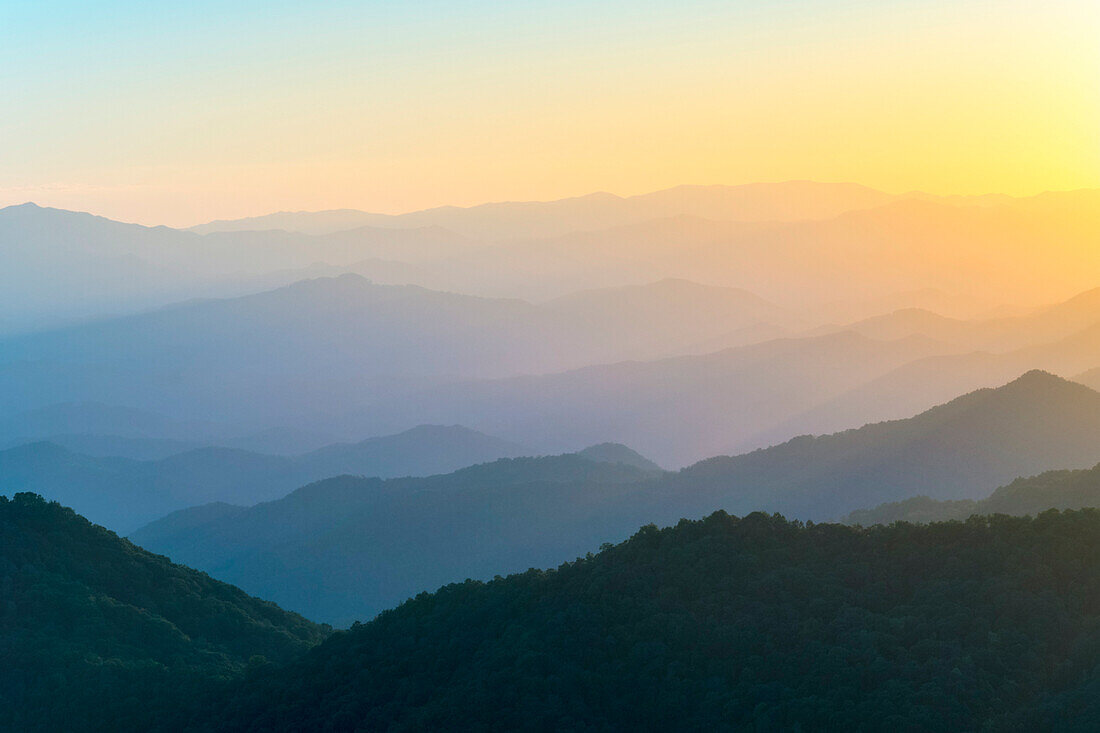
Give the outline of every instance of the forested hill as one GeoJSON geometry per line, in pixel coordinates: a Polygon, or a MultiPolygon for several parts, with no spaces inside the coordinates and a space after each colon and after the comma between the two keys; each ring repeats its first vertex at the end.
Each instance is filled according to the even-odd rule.
{"type": "Polygon", "coordinates": [[[853,512],[844,519],[846,523],[863,525],[886,524],[897,521],[924,522],[963,519],[975,514],[1035,515],[1050,508],[1069,509],[1100,507],[1100,464],[1090,469],[1049,471],[1035,476],[1017,479],[999,488],[986,498],[979,500],[938,501],[925,496],[919,496],[898,502],[885,503],[873,508],[853,512]]]}
{"type": "Polygon", "coordinates": [[[26,492],[9,499],[0,495],[0,684],[0,730],[177,730],[180,722],[172,711],[178,700],[205,691],[212,681],[229,679],[262,662],[286,663],[322,639],[329,630],[229,585],[145,551],[63,507],[26,492]]]}
{"type": "Polygon", "coordinates": [[[647,526],[626,542],[551,571],[532,571],[486,583],[469,581],[420,596],[364,625],[334,635],[298,662],[253,676],[211,709],[211,722],[227,730],[903,730],[1100,730],[1100,526],[1100,511],[1045,512],[1036,519],[997,516],[958,523],[862,528],[797,523],[758,513],[739,520],[721,512],[662,530],[647,526]]]}

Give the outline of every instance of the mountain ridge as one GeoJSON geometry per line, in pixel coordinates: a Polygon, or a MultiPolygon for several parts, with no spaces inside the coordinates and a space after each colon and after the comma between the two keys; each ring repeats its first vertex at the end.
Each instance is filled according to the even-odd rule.
{"type": "Polygon", "coordinates": [[[189,510],[136,531],[132,536],[136,542],[316,618],[340,624],[366,619],[381,609],[444,583],[546,566],[557,558],[578,556],[601,543],[620,541],[647,521],[664,525],[719,509],[739,516],[757,511],[778,512],[803,520],[824,521],[878,502],[925,493],[952,500],[972,498],[1014,478],[1046,470],[1095,465],[1100,459],[1100,393],[1041,372],[1030,372],[1006,385],[971,393],[906,420],[868,426],[821,438],[807,436],[741,456],[713,458],[673,473],[659,473],[618,463],[600,466],[579,456],[504,459],[436,477],[382,480],[339,477],[300,488],[281,499],[246,509],[213,508],[211,522],[197,522],[189,510]]]}

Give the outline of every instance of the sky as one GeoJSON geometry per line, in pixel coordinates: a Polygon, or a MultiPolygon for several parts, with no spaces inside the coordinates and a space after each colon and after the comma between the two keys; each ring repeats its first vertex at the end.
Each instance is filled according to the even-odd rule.
{"type": "Polygon", "coordinates": [[[1027,194],[1100,185],[1100,4],[1094,0],[764,0],[420,2],[64,2],[0,0],[0,206],[29,201],[143,223],[179,226],[286,210],[349,208],[394,213],[447,204],[551,199],[603,190],[627,196],[677,185],[806,179],[857,182],[892,192],[1027,194]]]}

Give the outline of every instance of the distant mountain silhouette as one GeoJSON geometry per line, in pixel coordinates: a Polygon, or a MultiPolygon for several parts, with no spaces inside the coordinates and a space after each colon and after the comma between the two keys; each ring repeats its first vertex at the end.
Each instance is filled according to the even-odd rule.
{"type": "Polygon", "coordinates": [[[616,443],[604,443],[594,445],[577,452],[575,455],[599,462],[628,465],[648,471],[659,473],[663,471],[657,464],[624,445],[616,443]]]}
{"type": "Polygon", "coordinates": [[[459,423],[493,434],[514,436],[516,440],[557,450],[573,450],[579,443],[620,442],[633,446],[662,465],[676,468],[711,455],[762,445],[751,440],[761,431],[915,360],[952,349],[921,337],[891,342],[874,341],[850,332],[812,338],[778,340],[702,355],[594,366],[555,374],[453,384],[379,401],[346,417],[328,420],[329,429],[362,433],[390,432],[406,422],[459,423]]]}
{"type": "Polygon", "coordinates": [[[1092,289],[1053,305],[1034,309],[1025,315],[964,320],[946,317],[920,308],[903,309],[834,328],[821,328],[821,333],[836,330],[851,330],[871,338],[892,339],[920,335],[947,343],[965,344],[969,349],[1005,352],[1058,341],[1073,337],[1100,323],[1100,289],[1092,289]]]}
{"type": "Polygon", "coordinates": [[[0,371],[12,386],[12,397],[33,408],[34,402],[82,400],[95,393],[101,401],[136,405],[161,412],[202,415],[260,425],[284,424],[304,410],[368,399],[371,392],[391,394],[402,386],[430,384],[446,375],[490,376],[585,362],[597,355],[596,345],[542,314],[536,307],[519,301],[491,300],[425,290],[417,287],[375,285],[359,276],[307,280],[276,290],[239,298],[188,303],[155,311],[5,341],[0,371]]]}
{"type": "Polygon", "coordinates": [[[1022,315],[966,322],[950,321],[926,314],[898,313],[842,328],[867,335],[935,335],[945,346],[944,353],[917,359],[786,419],[754,436],[757,443],[773,443],[799,433],[828,433],[864,423],[901,418],[962,393],[1009,380],[1025,371],[1039,369],[1087,383],[1090,368],[1100,363],[1100,291],[1088,291],[1066,301],[1022,315]]]}
{"type": "MultiPolygon", "coordinates": [[[[541,305],[516,300],[480,298],[410,286],[380,285],[354,274],[299,282],[279,289],[236,298],[190,302],[143,313],[0,341],[0,375],[10,387],[0,408],[25,413],[9,420],[8,439],[79,433],[219,442],[232,432],[249,432],[273,425],[332,434],[324,420],[305,426],[302,415],[330,415],[395,395],[450,381],[550,372],[630,357],[649,358],[675,353],[734,324],[758,324],[762,318],[790,321],[791,317],[748,293],[679,282],[637,286],[621,298],[615,293],[586,294],[575,301],[541,305]],[[178,433],[137,431],[122,419],[55,420],[49,429],[30,429],[28,411],[59,402],[92,402],[132,405],[146,412],[198,417],[221,422],[220,429],[178,433]]],[[[259,448],[263,443],[237,442],[238,447],[259,448]]],[[[340,436],[365,434],[355,429],[340,436]]]]}
{"type": "Polygon", "coordinates": [[[837,184],[806,181],[791,181],[730,186],[722,185],[700,186],[686,185],[642,195],[624,198],[603,192],[553,201],[489,203],[470,207],[447,206],[396,215],[384,215],[352,210],[309,212],[287,212],[236,220],[216,221],[194,227],[190,230],[200,233],[278,229],[318,234],[364,226],[403,228],[438,226],[475,238],[491,240],[549,236],[611,227],[663,217],[684,215],[723,220],[746,221],[786,221],[827,218],[850,210],[881,205],[894,197],[856,184],[837,184]]]}
{"type": "Polygon", "coordinates": [[[74,452],[92,456],[111,456],[144,460],[153,460],[204,447],[230,448],[277,455],[296,455],[339,442],[337,438],[322,432],[297,428],[270,428],[254,433],[234,435],[229,425],[198,421],[180,421],[138,410],[94,403],[78,404],[69,403],[49,406],[15,415],[0,422],[0,449],[36,442],[50,442],[74,452]],[[74,430],[79,432],[52,432],[74,430]]]}
{"type": "Polygon", "coordinates": [[[200,573],[151,554],[67,509],[27,493],[0,499],[0,584],[4,589],[0,644],[5,662],[0,667],[0,726],[7,730],[53,730],[162,729],[165,711],[227,676],[242,673],[250,662],[287,662],[321,640],[328,632],[304,619],[200,573]]]}
{"type": "Polygon", "coordinates": [[[40,438],[17,438],[0,447],[0,451],[32,443],[48,443],[62,448],[73,453],[77,453],[92,457],[114,457],[138,460],[156,460],[202,447],[205,443],[155,438],[135,438],[112,435],[84,434],[83,433],[50,435],[40,438]]]}
{"type": "Polygon", "coordinates": [[[86,456],[47,442],[26,444],[0,452],[0,491],[31,491],[75,507],[98,522],[125,533],[175,509],[212,501],[246,504],[275,499],[304,484],[324,478],[344,474],[389,477],[446,473],[465,466],[528,453],[522,446],[457,426],[422,426],[400,434],[374,438],[355,444],[337,444],[295,457],[269,455],[222,447],[201,447],[153,460],[86,456]]]}
{"type": "Polygon", "coordinates": [[[880,205],[859,207],[815,219],[792,221],[737,221],[646,207],[638,220],[592,226],[584,230],[535,230],[536,218],[519,219],[515,236],[432,263],[424,263],[417,282],[429,287],[505,297],[550,298],[580,289],[614,287],[672,277],[747,290],[810,318],[846,322],[906,307],[923,307],[955,317],[976,317],[1001,305],[1036,306],[1097,285],[1100,268],[1089,256],[1089,246],[1100,234],[1100,223],[1092,212],[1100,205],[1100,190],[1081,195],[1063,191],[1049,196],[1060,204],[1038,209],[1030,199],[1014,199],[986,205],[900,197],[880,205]],[[1054,256],[1043,244],[1059,242],[1054,256]]]}
{"type": "Polygon", "coordinates": [[[955,316],[971,316],[1008,301],[1029,306],[1096,285],[1100,272],[1086,254],[1100,232],[1097,191],[1055,192],[1025,199],[885,194],[854,185],[793,182],[739,186],[686,186],[629,198],[597,194],[558,201],[498,203],[466,208],[446,207],[392,217],[348,212],[285,214],[259,220],[199,227],[209,234],[126,224],[84,214],[28,205],[0,209],[0,334],[162,305],[190,298],[233,296],[267,289],[305,278],[355,272],[379,281],[496,297],[551,298],[582,289],[616,287],[673,277],[750,290],[810,318],[845,322],[904,307],[924,307],[955,316]],[[902,298],[901,294],[941,292],[940,297],[902,298]],[[1060,242],[1056,256],[1044,254],[1050,241],[1060,242]]]}
{"type": "Polygon", "coordinates": [[[334,233],[372,225],[378,225],[386,221],[389,217],[383,214],[374,214],[353,209],[337,209],[312,212],[279,212],[261,216],[230,220],[217,220],[191,227],[189,231],[202,234],[247,231],[268,231],[277,230],[317,235],[334,233]]]}
{"type": "Polygon", "coordinates": [[[396,435],[373,438],[351,444],[333,444],[299,456],[295,460],[309,471],[319,476],[330,476],[344,474],[389,477],[408,475],[430,475],[450,472],[463,467],[496,459],[530,454],[531,450],[516,443],[500,439],[459,426],[422,425],[396,435]]]}
{"type": "Polygon", "coordinates": [[[873,508],[854,511],[844,518],[845,523],[868,525],[892,523],[896,521],[919,522],[963,520],[972,515],[1004,514],[1018,516],[1028,515],[1034,516],[1051,509],[1075,509],[1100,507],[1100,464],[1089,469],[1047,471],[1035,476],[1017,479],[999,488],[986,498],[975,500],[939,501],[923,496],[882,504],[873,508]]]}
{"type": "Polygon", "coordinates": [[[264,429],[258,432],[230,437],[221,437],[208,442],[223,447],[235,448],[254,452],[281,455],[296,455],[315,450],[339,442],[337,437],[322,431],[290,427],[276,427],[264,429]]]}
{"type": "Polygon", "coordinates": [[[661,344],[665,355],[684,353],[703,353],[696,344],[731,331],[774,329],[795,330],[804,324],[796,315],[742,289],[707,286],[680,279],[665,279],[651,284],[581,291],[543,303],[542,308],[567,315],[604,334],[609,341],[623,343],[620,354],[624,358],[652,358],[655,354],[654,344],[661,344]]]}
{"type": "Polygon", "coordinates": [[[941,499],[970,499],[1014,478],[1056,468],[1093,466],[1100,458],[1100,393],[1044,372],[1032,371],[1001,387],[973,392],[908,419],[881,423],[822,437],[801,437],[777,446],[734,457],[714,458],[689,467],[671,479],[665,501],[668,513],[697,514],[701,506],[720,507],[737,514],[759,508],[818,518],[836,517],[862,506],[924,494],[941,499]]]}
{"type": "Polygon", "coordinates": [[[131,538],[140,545],[225,578],[240,578],[248,589],[315,618],[343,624],[369,616],[412,595],[458,578],[477,577],[555,563],[602,537],[614,537],[623,520],[600,514],[611,497],[629,497],[640,485],[656,480],[660,473],[623,462],[624,449],[601,446],[589,453],[617,459],[612,463],[574,455],[505,459],[436,477],[386,480],[339,477],[306,486],[279,500],[250,507],[198,507],[176,512],[136,531],[131,538]]]}
{"type": "Polygon", "coordinates": [[[358,230],[329,237],[312,237],[282,232],[244,232],[204,236],[165,227],[148,227],[112,221],[102,217],[26,204],[0,209],[0,334],[51,327],[203,297],[229,297],[270,289],[310,277],[339,274],[354,264],[357,271],[372,271],[399,277],[409,274],[410,262],[443,256],[464,250],[462,238],[435,230],[358,230]],[[401,266],[386,261],[384,256],[400,253],[401,266]]]}

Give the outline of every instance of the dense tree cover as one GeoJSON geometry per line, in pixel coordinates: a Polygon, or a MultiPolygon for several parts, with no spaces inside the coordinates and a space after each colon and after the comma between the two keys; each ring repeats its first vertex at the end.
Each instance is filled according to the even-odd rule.
{"type": "Polygon", "coordinates": [[[1073,509],[1100,507],[1100,464],[1088,470],[1061,470],[1045,472],[1036,476],[1017,479],[993,492],[990,496],[980,500],[938,501],[925,496],[916,497],[899,502],[884,503],[874,508],[853,512],[844,519],[845,523],[866,525],[891,523],[896,521],[923,522],[963,519],[975,514],[1035,515],[1048,509],[1073,509]]]}
{"type": "Polygon", "coordinates": [[[467,581],[416,598],[370,622],[335,634],[296,663],[259,672],[214,705],[210,723],[232,730],[886,730],[908,731],[1097,730],[1100,725],[1100,511],[1045,512],[1037,518],[978,517],[962,522],[865,528],[793,522],[760,513],[738,519],[721,512],[663,530],[648,525],[626,542],[551,571],[534,571],[486,582],[467,581]]]}
{"type": "Polygon", "coordinates": [[[11,499],[0,498],[0,730],[173,730],[180,724],[176,707],[181,700],[206,694],[213,683],[234,678],[264,662],[285,663],[321,640],[329,630],[208,576],[149,553],[62,506],[22,492],[11,499]]]}

